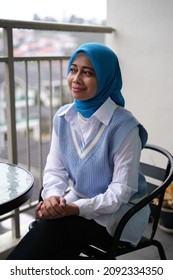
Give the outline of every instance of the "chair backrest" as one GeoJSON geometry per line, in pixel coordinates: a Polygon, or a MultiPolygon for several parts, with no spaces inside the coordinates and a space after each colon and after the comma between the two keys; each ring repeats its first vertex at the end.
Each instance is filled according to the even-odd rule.
{"type": "Polygon", "coordinates": [[[151,211],[153,225],[152,226],[151,234],[149,239],[153,239],[157,229],[161,209],[165,191],[170,184],[173,180],[173,158],[171,154],[163,148],[153,145],[147,144],[144,149],[144,153],[148,149],[150,153],[149,158],[149,162],[141,161],[141,167],[144,174],[146,178],[148,185],[148,195],[139,202],[126,213],[122,218],[118,225],[114,235],[114,240],[113,245],[111,249],[110,256],[116,255],[116,249],[118,246],[120,240],[121,234],[126,224],[132,216],[145,206],[148,204],[151,205],[151,211]],[[154,198],[158,198],[158,204],[156,207],[152,207],[153,206],[152,202],[154,198]],[[156,153],[156,159],[153,158],[156,153]],[[162,166],[164,161],[165,167],[162,166]],[[158,161],[158,154],[160,158],[158,161]],[[153,155],[151,155],[151,151],[152,153],[153,155]]]}
{"type": "MultiPolygon", "coordinates": [[[[148,198],[151,210],[152,228],[150,239],[154,238],[157,228],[160,216],[160,213],[166,189],[169,185],[169,183],[171,180],[171,168],[172,162],[170,157],[169,159],[170,154],[166,151],[160,147],[157,147],[153,145],[146,145],[145,150],[148,149],[150,153],[150,157],[152,157],[152,153],[153,151],[157,157],[159,153],[161,163],[155,163],[155,161],[152,163],[147,163],[141,162],[141,167],[144,174],[146,178],[148,186],[148,193],[149,197],[148,198]],[[154,196],[153,195],[158,188],[158,195],[154,198],[157,198],[157,205],[153,203],[153,198],[150,199],[150,195],[154,196]],[[163,168],[163,160],[165,161],[164,166],[163,168]],[[170,177],[169,179],[169,175],[170,173],[170,177]]],[[[153,159],[153,157],[151,161],[155,160],[153,159]]]]}

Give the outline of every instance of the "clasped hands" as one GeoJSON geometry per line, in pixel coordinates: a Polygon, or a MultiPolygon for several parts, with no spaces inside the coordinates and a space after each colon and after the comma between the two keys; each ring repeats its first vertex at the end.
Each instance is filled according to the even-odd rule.
{"type": "Polygon", "coordinates": [[[60,196],[51,196],[43,201],[39,202],[35,209],[35,213],[36,219],[52,219],[61,218],[65,216],[76,215],[80,214],[79,213],[79,209],[77,205],[73,204],[67,204],[65,198],[60,196]]]}

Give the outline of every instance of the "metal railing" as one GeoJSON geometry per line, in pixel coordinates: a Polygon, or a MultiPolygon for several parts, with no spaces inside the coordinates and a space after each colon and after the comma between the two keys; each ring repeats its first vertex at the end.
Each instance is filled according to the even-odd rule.
{"type": "Polygon", "coordinates": [[[14,31],[19,30],[24,30],[31,31],[35,30],[42,31],[67,32],[70,34],[76,32],[80,32],[80,34],[89,33],[102,34],[111,33],[115,30],[110,27],[73,24],[65,24],[45,22],[35,22],[4,20],[0,20],[0,26],[2,33],[1,42],[3,42],[3,54],[0,58],[0,79],[0,117],[4,114],[0,120],[0,140],[3,145],[0,145],[0,160],[22,165],[33,173],[36,181],[35,188],[36,190],[32,200],[18,209],[3,216],[0,216],[0,222],[9,218],[13,219],[12,228],[13,235],[18,239],[20,236],[20,213],[28,210],[35,206],[39,189],[42,184],[42,180],[43,170],[51,136],[52,122],[53,115],[57,108],[66,103],[72,101],[66,85],[65,78],[67,63],[70,55],[22,56],[14,56],[14,31]],[[23,93],[22,97],[16,95],[18,90],[17,85],[18,79],[20,79],[20,89],[23,93]],[[46,75],[46,79],[42,79],[42,74],[46,75]],[[37,162],[32,158],[35,157],[37,162]]]}

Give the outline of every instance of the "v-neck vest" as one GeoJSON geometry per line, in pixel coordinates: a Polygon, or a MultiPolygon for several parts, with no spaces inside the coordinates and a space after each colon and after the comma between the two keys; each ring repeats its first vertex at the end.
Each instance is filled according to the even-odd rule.
{"type": "Polygon", "coordinates": [[[105,126],[102,122],[91,138],[90,142],[86,145],[82,145],[80,137],[70,123],[66,121],[64,116],[59,116],[56,113],[54,120],[54,125],[55,131],[58,135],[61,159],[65,168],[69,174],[71,181],[72,179],[74,191],[81,197],[94,197],[94,196],[105,192],[111,182],[114,166],[114,162],[113,160],[114,156],[124,140],[134,127],[139,126],[139,133],[143,146],[145,145],[147,138],[146,130],[139,123],[130,112],[120,106],[115,111],[110,121],[109,125],[105,126]]]}

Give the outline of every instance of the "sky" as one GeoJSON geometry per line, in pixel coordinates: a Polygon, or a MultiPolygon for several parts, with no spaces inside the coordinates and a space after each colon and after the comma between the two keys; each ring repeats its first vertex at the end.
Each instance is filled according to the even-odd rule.
{"type": "Polygon", "coordinates": [[[33,15],[36,14],[41,18],[44,18],[48,16],[52,17],[58,21],[62,21],[64,17],[65,18],[69,18],[72,14],[85,19],[91,19],[95,18],[99,20],[106,20],[106,15],[107,9],[106,11],[107,0],[31,0],[27,1],[23,0],[0,0],[0,19],[23,20],[29,21],[33,19],[33,15]]]}

